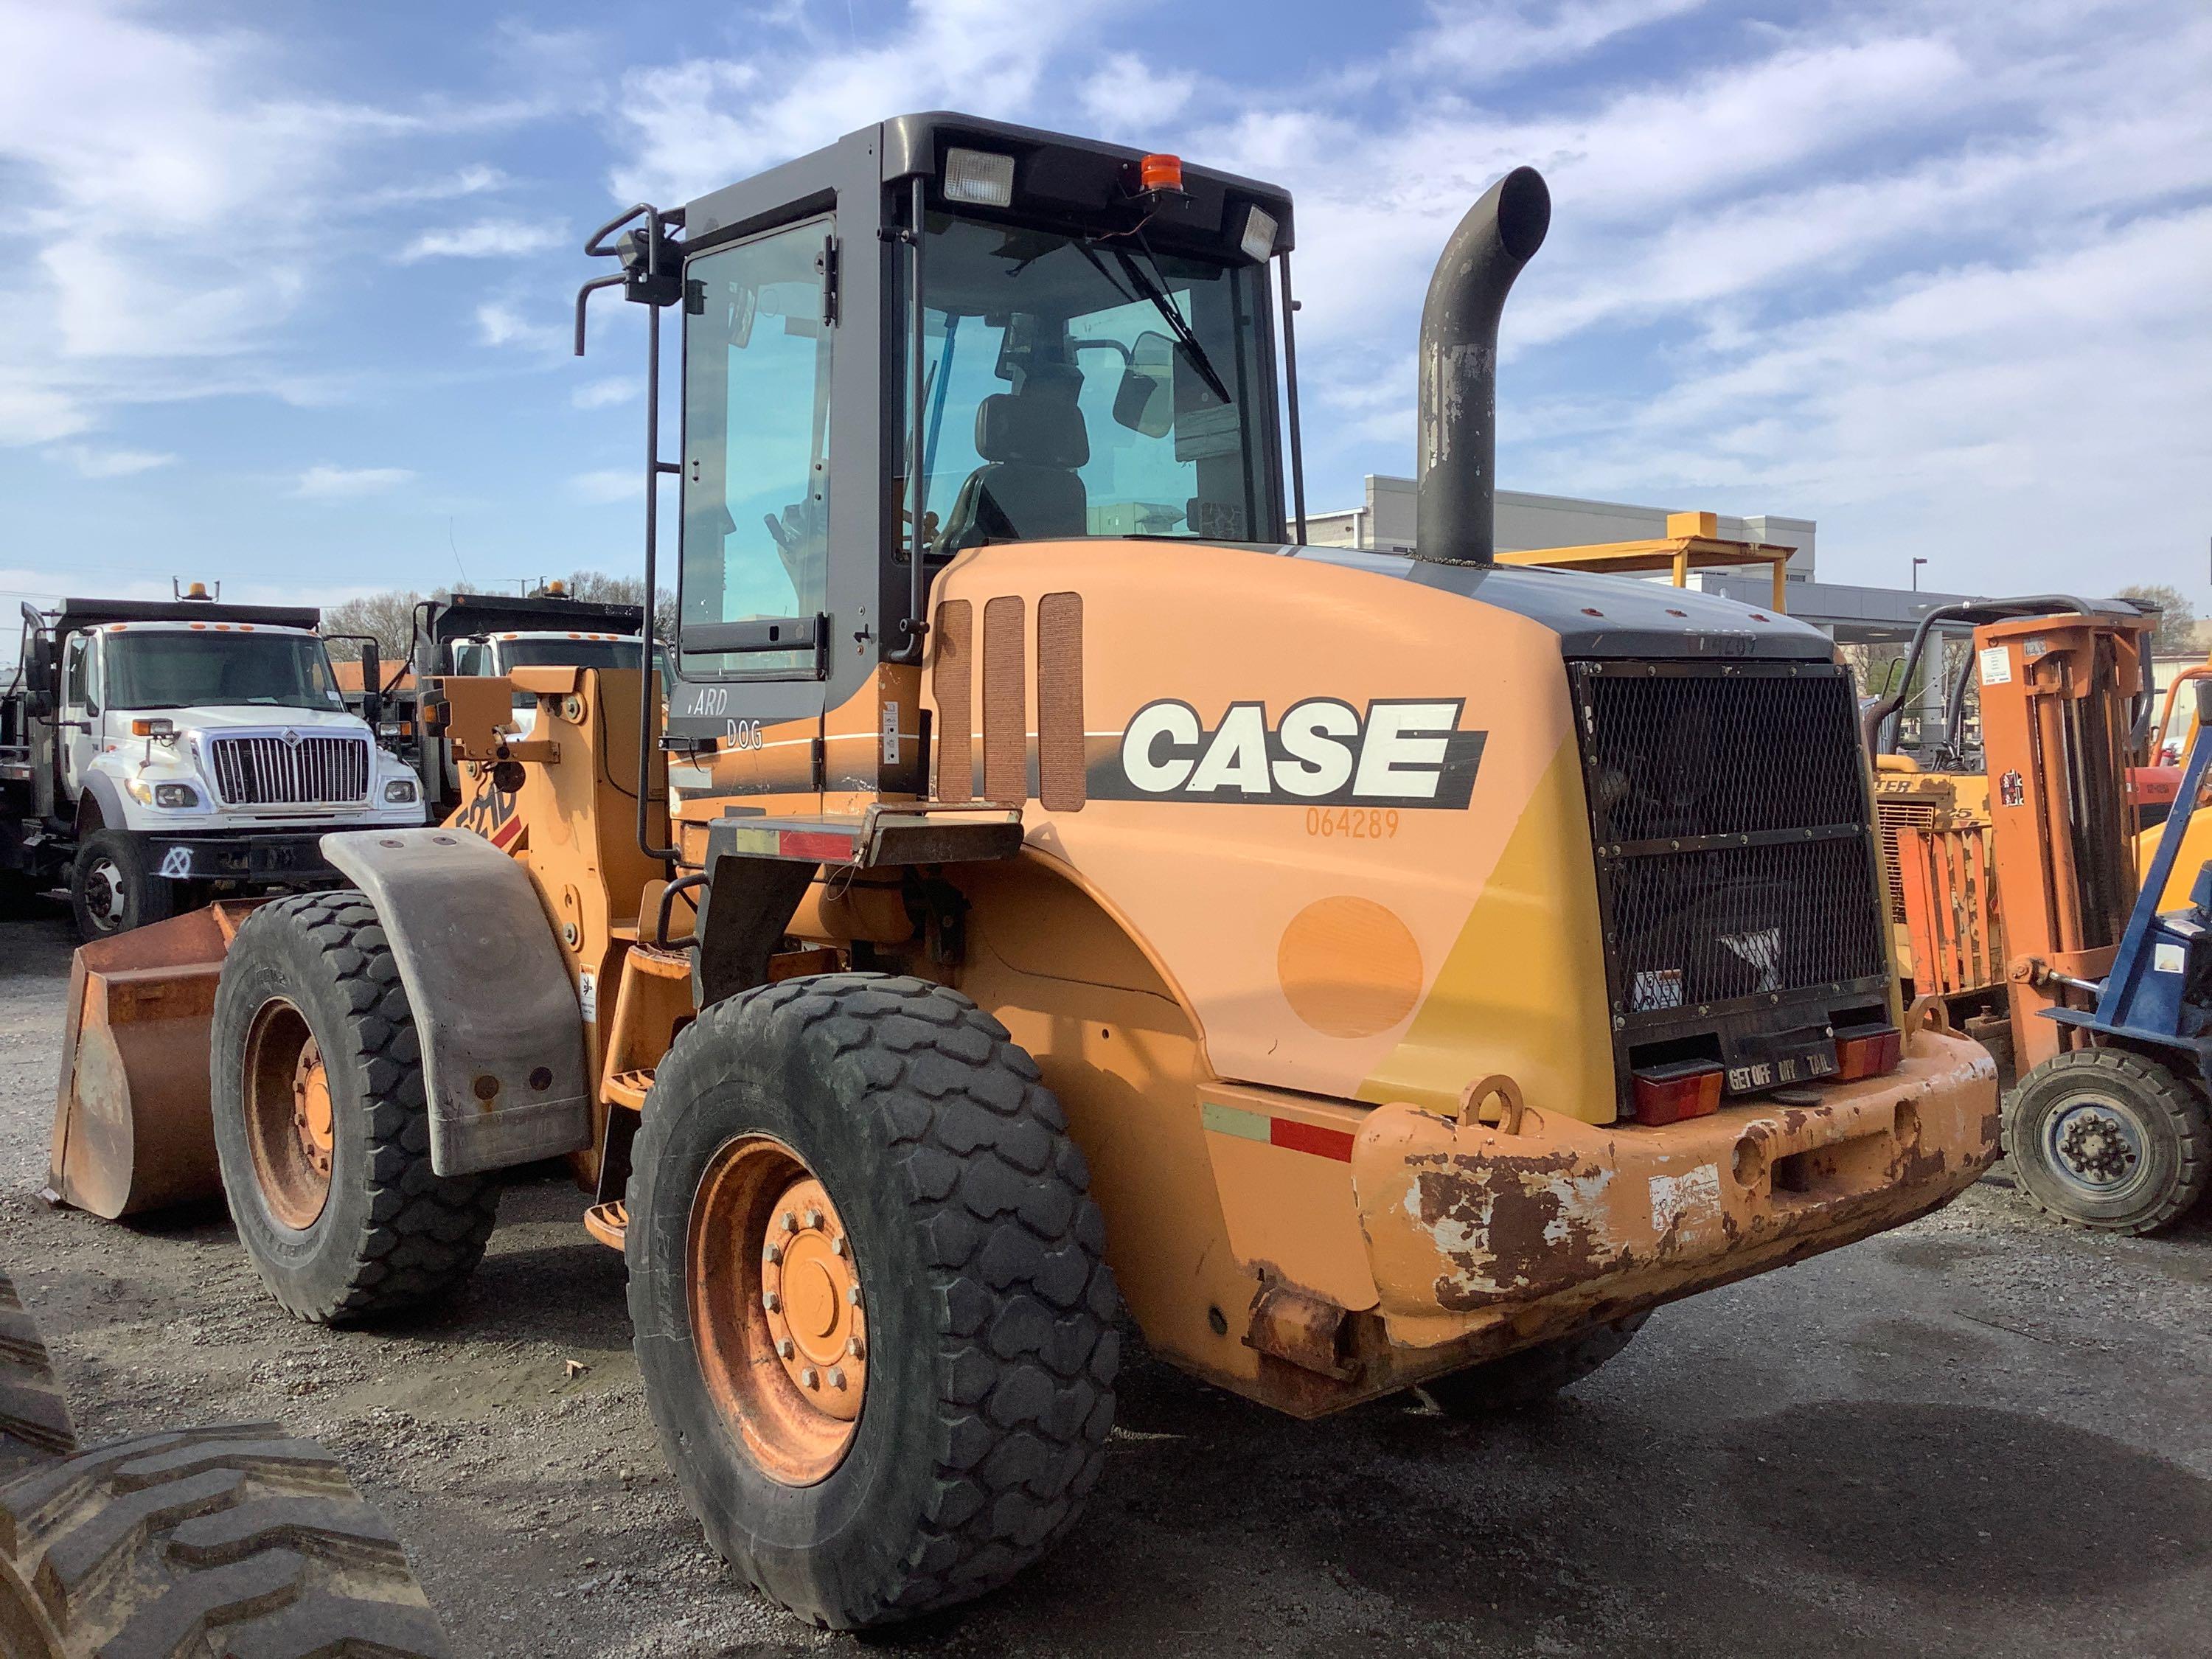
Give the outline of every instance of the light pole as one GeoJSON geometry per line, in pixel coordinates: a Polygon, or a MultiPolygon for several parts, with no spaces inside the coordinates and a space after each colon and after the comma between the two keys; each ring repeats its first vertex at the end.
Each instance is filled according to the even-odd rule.
{"type": "Polygon", "coordinates": [[[1911,559],[1912,570],[1911,574],[1911,590],[1917,593],[1918,588],[1919,568],[1929,562],[1926,557],[1916,556],[1911,559]]]}

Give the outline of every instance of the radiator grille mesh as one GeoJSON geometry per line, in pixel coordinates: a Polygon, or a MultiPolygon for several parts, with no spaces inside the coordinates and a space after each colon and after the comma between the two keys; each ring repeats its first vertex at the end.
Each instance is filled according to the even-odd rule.
{"type": "Polygon", "coordinates": [[[1573,671],[1615,1010],[1634,1024],[1670,1024],[1709,1005],[1755,997],[1770,1006],[1886,974],[1882,902],[1872,849],[1872,823],[1850,684],[1844,671],[1826,665],[1664,665],[1580,664],[1573,671]]]}
{"type": "Polygon", "coordinates": [[[1079,811],[1088,799],[1084,732],[1082,598],[1075,592],[1053,592],[1041,597],[1037,614],[1038,652],[1037,655],[1039,799],[1047,811],[1079,811]]]}
{"type": "Polygon", "coordinates": [[[965,802],[973,799],[972,707],[974,671],[972,605],[966,600],[951,600],[939,605],[933,684],[935,702],[936,799],[949,802],[965,802]]]}
{"type": "Polygon", "coordinates": [[[984,775],[984,799],[1017,805],[1030,797],[1027,760],[1028,731],[1025,691],[1024,601],[1017,596],[1000,596],[989,599],[985,605],[982,677],[984,775]]]}

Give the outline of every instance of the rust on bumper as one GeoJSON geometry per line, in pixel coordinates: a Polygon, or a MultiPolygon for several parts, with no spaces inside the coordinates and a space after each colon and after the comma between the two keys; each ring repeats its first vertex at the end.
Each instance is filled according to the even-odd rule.
{"type": "Polygon", "coordinates": [[[1790,1104],[1766,1098],[1664,1127],[1588,1124],[1529,1107],[1515,1133],[1396,1103],[1370,1113],[1353,1146],[1352,1176],[1389,1346],[1462,1352],[1433,1356],[1448,1368],[1847,1243],[1929,1212],[1972,1183],[1997,1157],[1996,1067],[1983,1048],[1950,1034],[1915,1030],[1903,1066],[1881,1078],[1805,1091],[1790,1104]]]}

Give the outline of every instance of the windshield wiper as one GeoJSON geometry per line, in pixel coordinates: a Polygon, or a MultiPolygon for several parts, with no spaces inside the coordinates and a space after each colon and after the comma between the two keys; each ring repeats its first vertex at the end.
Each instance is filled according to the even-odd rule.
{"type": "MultiPolygon", "coordinates": [[[[1212,392],[1224,406],[1235,402],[1226,386],[1190,327],[1165,291],[1164,277],[1152,251],[1139,234],[1139,243],[1161,279],[1157,283],[1147,277],[1126,249],[1113,250],[1138,296],[1148,300],[1175,334],[1186,356],[1212,392]]],[[[1111,278],[1087,241],[1075,245],[1111,283],[1111,278]]]]}

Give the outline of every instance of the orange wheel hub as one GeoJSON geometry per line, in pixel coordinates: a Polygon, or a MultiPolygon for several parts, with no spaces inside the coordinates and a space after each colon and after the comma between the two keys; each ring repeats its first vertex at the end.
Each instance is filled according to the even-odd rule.
{"type": "Polygon", "coordinates": [[[768,1137],[747,1137],[730,1143],[714,1155],[695,1196],[690,1219],[688,1291],[694,1338],[708,1391],[756,1463],[786,1485],[812,1485],[835,1470],[851,1444],[864,1402],[868,1352],[866,1312],[854,1242],[823,1186],[790,1149],[768,1137]]]}
{"type": "Polygon", "coordinates": [[[279,998],[260,1009],[249,1029],[244,1068],[244,1123],[258,1184],[271,1214],[283,1225],[301,1231],[313,1225],[327,1205],[331,1181],[334,1139],[334,1113],[328,1074],[318,1045],[297,1007],[279,998]]]}

